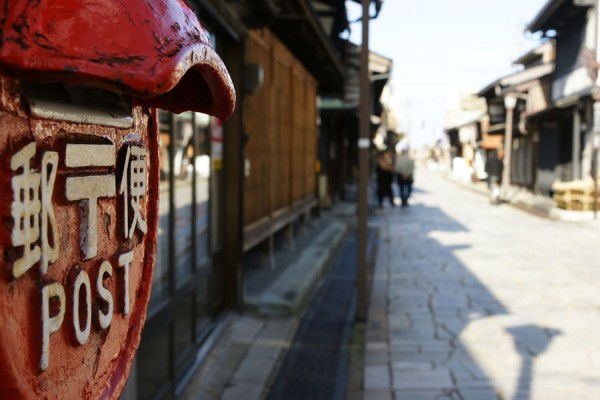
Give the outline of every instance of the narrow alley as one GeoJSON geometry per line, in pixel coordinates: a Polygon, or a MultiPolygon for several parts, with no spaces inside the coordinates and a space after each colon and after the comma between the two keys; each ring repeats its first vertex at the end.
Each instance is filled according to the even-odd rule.
{"type": "Polygon", "coordinates": [[[492,206],[487,197],[447,180],[438,172],[420,169],[415,177],[415,190],[409,208],[386,207],[369,220],[370,225],[380,229],[380,241],[371,297],[365,359],[364,393],[354,393],[355,398],[413,400],[428,399],[499,399],[508,400],[597,399],[600,388],[600,302],[598,257],[599,225],[580,225],[540,218],[508,205],[492,206]]]}

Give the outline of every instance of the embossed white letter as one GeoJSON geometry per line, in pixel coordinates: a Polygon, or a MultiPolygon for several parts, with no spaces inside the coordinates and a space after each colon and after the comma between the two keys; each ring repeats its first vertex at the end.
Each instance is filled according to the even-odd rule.
{"type": "Polygon", "coordinates": [[[119,262],[119,268],[124,268],[124,306],[123,311],[124,315],[128,315],[130,310],[129,301],[129,264],[134,260],[134,255],[133,250],[123,254],[119,256],[118,264],[119,262]]]}
{"type": "Polygon", "coordinates": [[[81,345],[85,344],[89,338],[91,327],[91,286],[88,274],[82,270],[77,276],[74,283],[73,294],[73,324],[77,341],[81,345]],[[86,310],[86,316],[85,327],[82,331],[80,321],[80,292],[82,288],[85,292],[86,310]]]}
{"type": "Polygon", "coordinates": [[[113,273],[113,268],[109,261],[104,260],[101,264],[97,280],[96,288],[99,295],[108,305],[107,313],[103,313],[101,309],[98,309],[98,320],[99,324],[102,329],[107,329],[110,325],[112,320],[113,312],[113,297],[110,291],[106,289],[103,285],[103,280],[106,273],[110,278],[113,273]]]}
{"type": "Polygon", "coordinates": [[[56,282],[47,285],[42,288],[42,352],[40,364],[41,371],[47,369],[49,362],[50,335],[58,330],[62,324],[64,319],[66,305],[65,300],[65,291],[61,283],[56,282]],[[59,302],[59,309],[57,314],[53,316],[50,316],[50,300],[53,298],[58,298],[59,302]]]}

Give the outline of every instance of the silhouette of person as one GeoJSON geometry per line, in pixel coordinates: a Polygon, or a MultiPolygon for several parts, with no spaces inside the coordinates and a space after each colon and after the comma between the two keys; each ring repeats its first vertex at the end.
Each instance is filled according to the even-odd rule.
{"type": "Polygon", "coordinates": [[[377,194],[378,204],[380,208],[383,207],[383,202],[385,197],[389,198],[390,204],[393,208],[395,206],[392,188],[393,176],[393,156],[392,151],[386,150],[378,155],[377,160],[376,172],[377,178],[377,194]]]}
{"type": "Polygon", "coordinates": [[[499,184],[501,183],[504,165],[503,164],[503,152],[501,148],[496,151],[492,151],[489,158],[486,161],[485,168],[485,172],[487,173],[487,177],[488,189],[493,182],[499,184]]]}
{"type": "Polygon", "coordinates": [[[399,188],[400,196],[403,208],[408,206],[408,199],[410,198],[412,191],[412,187],[414,180],[414,161],[410,156],[408,147],[404,142],[400,142],[397,147],[397,152],[394,164],[394,170],[399,188]]]}

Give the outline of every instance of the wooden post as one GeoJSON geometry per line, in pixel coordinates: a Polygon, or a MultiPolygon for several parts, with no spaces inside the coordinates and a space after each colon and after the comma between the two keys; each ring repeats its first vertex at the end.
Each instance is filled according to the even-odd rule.
{"type": "Polygon", "coordinates": [[[573,140],[572,157],[573,161],[572,168],[572,180],[577,180],[581,178],[581,163],[580,159],[581,153],[581,117],[579,111],[575,106],[573,114],[573,140]]]}
{"type": "Polygon", "coordinates": [[[502,180],[502,195],[506,201],[508,189],[510,185],[511,175],[511,165],[512,145],[513,123],[514,111],[517,99],[512,94],[507,94],[504,99],[506,111],[507,112],[506,121],[504,151],[504,166],[502,180]]]}
{"type": "Polygon", "coordinates": [[[592,157],[592,176],[594,184],[594,204],[593,202],[594,219],[597,219],[598,205],[599,190],[598,185],[598,150],[600,143],[600,139],[596,133],[594,139],[592,157]]]}
{"type": "MultiPolygon", "coordinates": [[[[244,169],[243,118],[242,95],[238,94],[237,99],[236,110],[224,126],[224,140],[223,169],[225,186],[223,195],[224,211],[223,215],[224,227],[224,294],[224,307],[229,310],[240,310],[243,304],[243,287],[241,263],[243,243],[243,189],[244,169]]],[[[233,82],[239,87],[243,87],[244,46],[232,43],[230,47],[226,48],[224,56],[233,82]]]]}
{"type": "Polygon", "coordinates": [[[358,145],[359,161],[358,204],[358,260],[357,283],[357,304],[356,317],[357,321],[364,322],[367,316],[367,228],[368,174],[369,165],[368,160],[370,143],[369,136],[370,97],[369,84],[369,12],[370,0],[362,0],[363,9],[362,26],[361,62],[360,75],[360,125],[358,145]]]}

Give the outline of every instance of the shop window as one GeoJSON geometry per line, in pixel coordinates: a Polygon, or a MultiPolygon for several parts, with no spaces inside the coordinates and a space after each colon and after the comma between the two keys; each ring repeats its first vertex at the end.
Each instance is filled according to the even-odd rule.
{"type": "Polygon", "coordinates": [[[191,293],[177,301],[174,309],[175,317],[174,346],[176,365],[176,374],[180,376],[184,374],[192,361],[195,354],[193,351],[193,340],[194,336],[192,318],[193,320],[193,294],[191,293]]]}
{"type": "Polygon", "coordinates": [[[194,119],[195,133],[195,137],[193,142],[195,159],[195,188],[196,210],[195,214],[196,222],[196,239],[195,243],[196,259],[196,269],[205,267],[210,261],[210,251],[209,247],[210,235],[209,226],[210,204],[211,164],[211,118],[204,114],[196,113],[194,119]]]}
{"type": "Polygon", "coordinates": [[[174,169],[173,174],[174,178],[175,228],[174,236],[175,244],[175,272],[177,289],[190,280],[193,272],[193,227],[194,221],[193,206],[193,190],[194,158],[193,138],[194,132],[192,111],[174,116],[174,130],[172,135],[174,139],[174,169]]]}
{"type": "Polygon", "coordinates": [[[141,398],[156,398],[157,392],[168,396],[194,359],[200,330],[206,331],[212,320],[209,313],[210,297],[214,292],[210,287],[213,266],[210,247],[211,195],[211,118],[205,115],[191,112],[176,115],[159,109],[160,143],[160,165],[159,222],[156,258],[147,326],[138,355],[138,390],[141,398]],[[165,329],[162,320],[166,318],[171,321],[169,329],[165,329]]]}
{"type": "Polygon", "coordinates": [[[150,335],[145,334],[137,353],[137,390],[139,399],[152,399],[161,397],[160,394],[168,390],[169,386],[169,335],[170,329],[162,329],[161,332],[150,335]]]}
{"type": "Polygon", "coordinates": [[[154,269],[151,296],[149,308],[149,314],[156,310],[157,306],[169,298],[169,266],[170,262],[169,245],[170,215],[170,187],[171,181],[170,176],[170,155],[169,150],[171,139],[171,121],[169,113],[165,112],[159,112],[159,131],[160,157],[159,161],[160,169],[159,213],[156,259],[154,269]]]}

